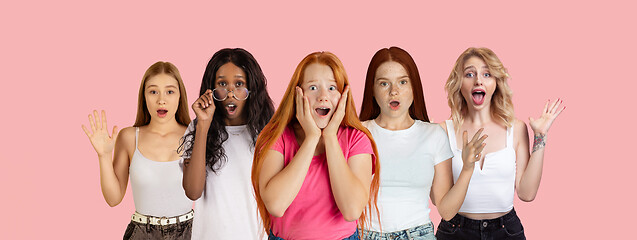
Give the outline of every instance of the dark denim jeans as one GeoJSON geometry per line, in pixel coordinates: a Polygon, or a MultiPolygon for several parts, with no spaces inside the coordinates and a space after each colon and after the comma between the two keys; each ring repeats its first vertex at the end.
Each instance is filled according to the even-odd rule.
{"type": "MultiPolygon", "coordinates": [[[[348,237],[343,239],[344,240],[359,240],[359,234],[358,229],[357,229],[354,234],[348,237]]],[[[271,230],[269,236],[268,240],[285,240],[285,239],[278,237],[274,236],[271,230]]]]}
{"type": "Polygon", "coordinates": [[[514,209],[513,208],[510,212],[501,217],[493,219],[479,220],[470,219],[457,214],[449,221],[441,220],[436,233],[436,238],[439,240],[455,239],[462,240],[498,240],[502,239],[511,240],[525,240],[524,229],[514,209]]]}
{"type": "Polygon", "coordinates": [[[159,225],[145,224],[131,221],[128,226],[123,237],[123,240],[142,240],[161,239],[170,240],[174,239],[183,240],[191,240],[192,225],[193,219],[191,219],[186,221],[178,223],[167,225],[159,225]]]}

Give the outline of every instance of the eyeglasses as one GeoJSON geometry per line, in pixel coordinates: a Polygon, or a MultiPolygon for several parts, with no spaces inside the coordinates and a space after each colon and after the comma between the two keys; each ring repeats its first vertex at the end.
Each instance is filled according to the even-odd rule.
{"type": "Polygon", "coordinates": [[[213,90],[213,98],[218,101],[223,101],[228,97],[228,93],[232,92],[234,98],[241,101],[247,99],[249,95],[249,90],[243,87],[238,87],[231,91],[229,91],[225,88],[218,87],[213,90]]]}

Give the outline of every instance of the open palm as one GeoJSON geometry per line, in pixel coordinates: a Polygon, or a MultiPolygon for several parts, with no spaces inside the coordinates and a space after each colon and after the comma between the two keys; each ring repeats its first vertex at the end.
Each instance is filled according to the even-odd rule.
{"type": "Polygon", "coordinates": [[[529,124],[533,131],[537,134],[546,134],[551,126],[553,122],[560,114],[566,107],[559,107],[562,102],[559,98],[551,104],[549,100],[545,105],[541,115],[538,119],[536,119],[529,117],[529,124]]]}
{"type": "Polygon", "coordinates": [[[107,123],[106,118],[106,113],[102,109],[101,118],[99,117],[98,112],[94,110],[93,114],[89,114],[89,121],[92,131],[90,131],[82,124],[82,128],[88,137],[98,156],[102,156],[107,154],[112,153],[118,133],[116,125],[113,129],[112,138],[108,133],[107,123]]]}

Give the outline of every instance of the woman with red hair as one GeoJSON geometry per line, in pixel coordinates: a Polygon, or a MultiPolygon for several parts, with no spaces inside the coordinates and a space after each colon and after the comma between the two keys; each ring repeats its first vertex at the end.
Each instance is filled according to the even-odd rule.
{"type": "Polygon", "coordinates": [[[429,199],[435,204],[442,218],[449,220],[455,215],[462,204],[472,175],[475,159],[469,155],[480,154],[486,136],[480,137],[480,133],[476,134],[471,141],[465,141],[463,147],[468,155],[463,157],[460,164],[465,166],[454,186],[451,165],[452,152],[445,131],[437,124],[429,122],[425,105],[421,81],[415,61],[404,49],[392,47],[378,50],[370,62],[366,78],[364,95],[360,118],[376,140],[379,151],[379,158],[383,166],[378,199],[379,215],[372,215],[371,225],[365,231],[367,240],[395,239],[400,240],[435,240],[433,225],[429,217],[429,199]]]}
{"type": "Polygon", "coordinates": [[[362,228],[377,195],[379,166],[376,162],[377,151],[370,134],[357,118],[353,100],[349,91],[347,78],[343,65],[334,54],[327,52],[316,52],[308,55],[298,64],[279,107],[270,121],[259,136],[256,144],[252,175],[252,182],[265,231],[269,232],[271,239],[279,240],[320,239],[359,239],[358,228],[362,228]]]}

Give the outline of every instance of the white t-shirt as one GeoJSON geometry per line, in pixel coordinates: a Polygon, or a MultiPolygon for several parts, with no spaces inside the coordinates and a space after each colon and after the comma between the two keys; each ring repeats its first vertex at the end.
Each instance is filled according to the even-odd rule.
{"type": "MultiPolygon", "coordinates": [[[[192,240],[207,239],[267,239],[267,234],[261,234],[263,228],[257,211],[257,207],[251,182],[251,174],[254,150],[251,146],[251,138],[246,126],[225,126],[228,133],[228,139],[222,144],[227,158],[220,169],[215,174],[207,167],[206,183],[202,196],[195,201],[195,211],[192,230],[192,240]]],[[[195,128],[192,122],[185,133],[189,133],[195,128]]],[[[189,155],[184,154],[183,158],[189,158],[189,155]]]]}
{"type": "MultiPolygon", "coordinates": [[[[377,146],[381,166],[379,194],[377,203],[379,208],[383,232],[392,232],[411,228],[431,222],[429,215],[429,199],[434,173],[434,165],[453,157],[447,136],[444,130],[437,124],[428,123],[418,120],[408,129],[394,131],[385,129],[376,124],[374,120],[368,120],[363,123],[370,131],[377,146]]],[[[369,230],[380,231],[378,216],[372,211],[372,221],[369,230]]]]}

